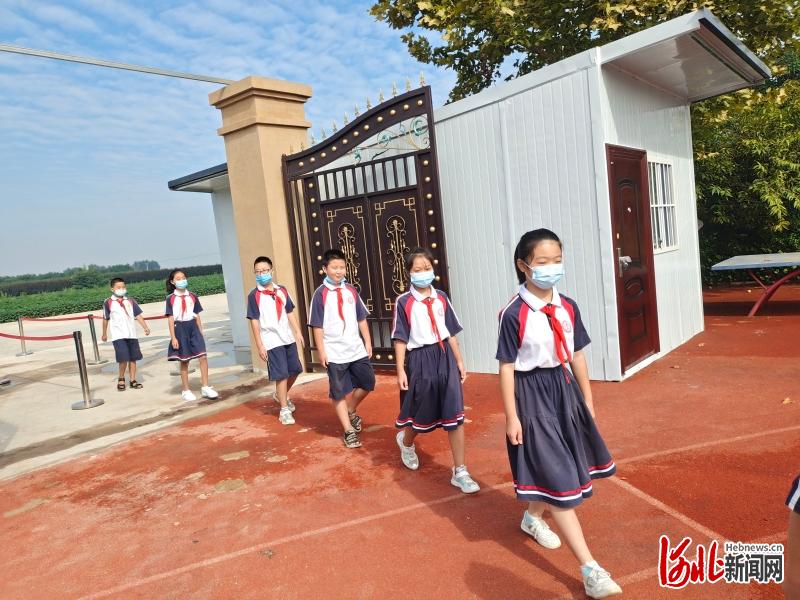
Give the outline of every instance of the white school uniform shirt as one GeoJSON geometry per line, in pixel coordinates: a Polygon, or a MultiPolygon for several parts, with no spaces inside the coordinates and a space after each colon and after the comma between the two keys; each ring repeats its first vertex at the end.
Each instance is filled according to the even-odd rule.
{"type": "Polygon", "coordinates": [[[343,281],[338,287],[325,282],[317,288],[312,298],[309,313],[309,326],[322,329],[324,346],[328,361],[337,364],[346,364],[368,357],[367,352],[360,334],[358,324],[367,317],[369,313],[355,287],[343,281]],[[342,300],[342,314],[339,313],[339,293],[342,300]]]}
{"type": "Polygon", "coordinates": [[[287,315],[295,310],[295,306],[286,288],[273,283],[273,289],[259,285],[249,293],[247,307],[247,318],[259,322],[261,339],[265,349],[270,350],[278,347],[295,343],[295,339],[292,333],[287,315]]]}
{"type": "Polygon", "coordinates": [[[432,287],[430,296],[425,296],[412,286],[411,290],[399,296],[395,302],[395,306],[392,333],[392,339],[406,342],[408,350],[443,342],[453,335],[457,335],[463,329],[449,299],[445,293],[432,287]],[[429,299],[436,326],[435,332],[428,308],[429,299]]]}
{"type": "MultiPolygon", "coordinates": [[[[529,371],[535,368],[552,368],[560,365],[555,346],[554,335],[547,316],[540,310],[548,304],[534,296],[523,284],[516,295],[500,313],[500,327],[496,359],[505,363],[514,363],[516,371],[529,371]]],[[[579,310],[574,300],[559,294],[554,287],[551,303],[555,308],[555,317],[560,322],[571,358],[578,351],[591,342],[582,322],[579,310]]]]}
{"type": "Polygon", "coordinates": [[[165,315],[174,317],[174,321],[179,322],[191,321],[195,319],[197,314],[203,310],[198,297],[194,294],[185,290],[181,291],[176,289],[174,292],[166,297],[166,302],[165,315]]]}
{"type": "Polygon", "coordinates": [[[103,318],[109,322],[109,330],[112,341],[123,339],[138,339],[135,317],[143,313],[136,301],[127,297],[121,299],[115,296],[105,300],[103,308],[104,314],[103,318]]]}

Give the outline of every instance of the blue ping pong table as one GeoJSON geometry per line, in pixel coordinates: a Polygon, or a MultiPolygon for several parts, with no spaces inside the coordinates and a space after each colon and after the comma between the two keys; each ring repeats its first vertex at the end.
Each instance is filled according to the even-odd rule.
{"type": "Polygon", "coordinates": [[[800,274],[800,256],[800,252],[782,253],[747,255],[735,256],[712,266],[712,271],[733,270],[745,270],[756,283],[764,290],[747,315],[752,317],[772,296],[783,284],[800,274]],[[796,267],[796,268],[768,286],[757,276],[754,270],[769,268],[780,268],[782,267],[796,267]]]}

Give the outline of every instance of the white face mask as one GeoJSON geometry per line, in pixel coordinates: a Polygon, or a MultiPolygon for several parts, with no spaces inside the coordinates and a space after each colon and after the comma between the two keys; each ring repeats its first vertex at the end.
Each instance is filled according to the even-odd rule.
{"type": "Polygon", "coordinates": [[[123,288],[119,289],[115,289],[113,293],[114,293],[115,296],[119,297],[123,297],[125,296],[127,292],[126,288],[123,288]]]}

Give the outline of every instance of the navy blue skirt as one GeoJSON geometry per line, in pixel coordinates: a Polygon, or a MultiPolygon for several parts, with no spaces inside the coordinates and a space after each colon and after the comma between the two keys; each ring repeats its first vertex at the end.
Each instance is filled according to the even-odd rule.
{"type": "Polygon", "coordinates": [[[173,348],[171,342],[169,343],[167,360],[173,360],[186,361],[206,355],[206,348],[204,339],[194,318],[190,321],[175,321],[175,335],[179,343],[179,347],[177,350],[173,348]]]}
{"type": "Polygon", "coordinates": [[[400,392],[400,412],[396,422],[396,428],[411,427],[415,431],[423,433],[441,427],[447,430],[454,430],[462,424],[464,419],[463,391],[458,368],[449,344],[445,341],[443,350],[437,343],[412,350],[407,353],[406,369],[408,380],[408,390],[400,392]]]}
{"type": "Polygon", "coordinates": [[[525,372],[515,372],[515,397],[517,414],[522,425],[523,445],[513,445],[506,439],[508,454],[518,501],[539,501],[563,508],[575,507],[592,494],[592,479],[613,476],[616,467],[589,411],[574,376],[570,374],[568,384],[565,370],[560,366],[553,368],[540,368],[525,372]]]}

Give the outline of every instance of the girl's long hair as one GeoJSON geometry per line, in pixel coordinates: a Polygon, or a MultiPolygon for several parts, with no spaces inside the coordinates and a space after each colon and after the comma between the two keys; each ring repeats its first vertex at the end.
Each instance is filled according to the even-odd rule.
{"type": "Polygon", "coordinates": [[[176,287],[172,282],[175,276],[179,273],[186,273],[181,269],[173,269],[170,273],[166,281],[166,289],[169,294],[171,294],[175,291],[176,287]]]}

